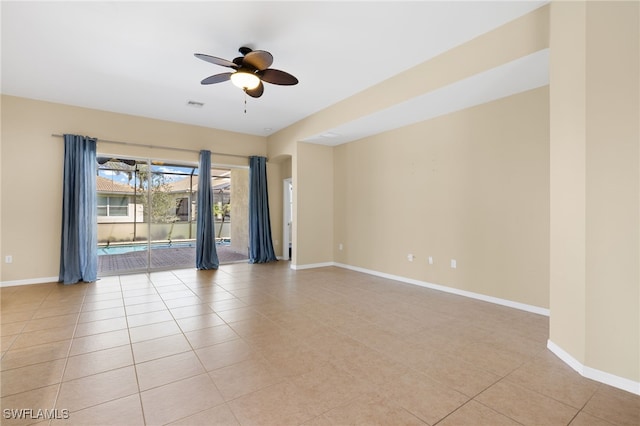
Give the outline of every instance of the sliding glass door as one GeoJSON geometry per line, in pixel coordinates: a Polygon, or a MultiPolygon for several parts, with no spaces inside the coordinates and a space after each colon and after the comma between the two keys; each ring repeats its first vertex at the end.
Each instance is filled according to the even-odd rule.
{"type": "MultiPolygon", "coordinates": [[[[97,193],[98,199],[98,272],[101,276],[154,270],[191,268],[195,267],[196,205],[199,175],[197,165],[188,165],[149,160],[103,157],[98,157],[97,193]]],[[[221,263],[247,261],[248,231],[248,169],[240,168],[235,169],[213,168],[211,173],[214,202],[213,214],[216,233],[216,245],[221,263]]]]}
{"type": "Polygon", "coordinates": [[[195,263],[196,207],[196,196],[198,177],[198,168],[194,166],[186,166],[152,161],[150,167],[150,172],[148,180],[149,217],[146,218],[150,225],[150,269],[173,269],[194,267],[195,263]]]}
{"type": "Polygon", "coordinates": [[[98,157],[97,196],[98,203],[97,210],[98,245],[98,275],[105,275],[148,270],[149,265],[148,246],[148,225],[145,219],[145,195],[146,179],[145,172],[149,166],[148,162],[132,159],[121,159],[106,157],[98,157]]]}
{"type": "Polygon", "coordinates": [[[156,161],[99,157],[97,184],[98,208],[98,266],[100,275],[106,275],[164,269],[190,268],[194,266],[195,252],[195,205],[197,185],[197,166],[170,164],[156,161]]]}

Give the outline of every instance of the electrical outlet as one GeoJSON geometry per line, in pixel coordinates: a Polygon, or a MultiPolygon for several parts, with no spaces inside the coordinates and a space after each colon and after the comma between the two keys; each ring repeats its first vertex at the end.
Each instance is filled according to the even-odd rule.
{"type": "Polygon", "coordinates": [[[415,257],[413,254],[409,254],[408,253],[407,258],[409,262],[413,262],[413,261],[415,257]]]}
{"type": "Polygon", "coordinates": [[[338,248],[341,252],[343,249],[343,245],[341,242],[338,247],[338,248]]]}
{"type": "Polygon", "coordinates": [[[451,259],[451,263],[450,264],[452,269],[456,269],[457,267],[457,261],[455,259],[451,259]]]}
{"type": "Polygon", "coordinates": [[[433,258],[434,257],[430,256],[428,258],[428,262],[431,266],[433,263],[433,258]]]}
{"type": "Polygon", "coordinates": [[[13,260],[11,255],[7,255],[6,257],[5,255],[5,263],[9,264],[12,263],[13,260]]]}

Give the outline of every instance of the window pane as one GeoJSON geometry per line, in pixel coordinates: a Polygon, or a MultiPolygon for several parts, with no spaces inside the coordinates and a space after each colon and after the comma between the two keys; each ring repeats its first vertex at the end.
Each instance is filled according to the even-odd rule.
{"type": "Polygon", "coordinates": [[[110,206],[109,211],[109,215],[112,216],[128,216],[128,207],[126,206],[110,206]]]}
{"type": "Polygon", "coordinates": [[[113,196],[109,197],[109,205],[112,206],[116,206],[120,207],[129,205],[128,204],[128,197],[122,196],[113,196]]]}
{"type": "Polygon", "coordinates": [[[188,219],[189,199],[184,197],[177,200],[176,201],[176,215],[179,219],[181,221],[187,221],[188,219]]]}

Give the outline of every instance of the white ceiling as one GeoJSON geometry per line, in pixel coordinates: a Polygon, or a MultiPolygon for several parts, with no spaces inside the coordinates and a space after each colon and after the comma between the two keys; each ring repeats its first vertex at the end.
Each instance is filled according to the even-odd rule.
{"type": "MultiPolygon", "coordinates": [[[[1,90],[5,94],[264,136],[271,134],[335,103],[543,5],[547,1],[439,1],[384,2],[232,1],[167,2],[163,1],[121,2],[16,2],[2,1],[1,90]],[[241,46],[270,51],[274,57],[273,67],[294,74],[301,82],[295,86],[265,85],[264,95],[257,99],[248,97],[246,115],[244,111],[245,94],[229,82],[205,86],[199,84],[203,78],[229,70],[194,58],[193,53],[203,53],[232,60],[241,46]],[[203,108],[188,107],[189,100],[205,103],[203,108]]],[[[310,141],[332,145],[459,109],[548,83],[546,51],[531,56],[389,109],[312,137],[310,141]]]]}

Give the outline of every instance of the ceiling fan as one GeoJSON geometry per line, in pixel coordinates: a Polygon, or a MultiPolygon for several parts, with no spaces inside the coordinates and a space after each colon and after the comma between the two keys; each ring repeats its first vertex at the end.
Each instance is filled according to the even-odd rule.
{"type": "Polygon", "coordinates": [[[273,62],[273,56],[269,52],[261,50],[253,50],[247,47],[241,47],[238,51],[243,55],[235,58],[232,61],[204,54],[196,53],[196,57],[208,62],[233,69],[235,71],[211,75],[200,82],[204,85],[218,83],[231,80],[233,84],[242,89],[250,96],[256,98],[262,96],[264,89],[263,82],[279,85],[294,85],[298,83],[298,79],[289,73],[280,70],[269,68],[273,62]]]}

